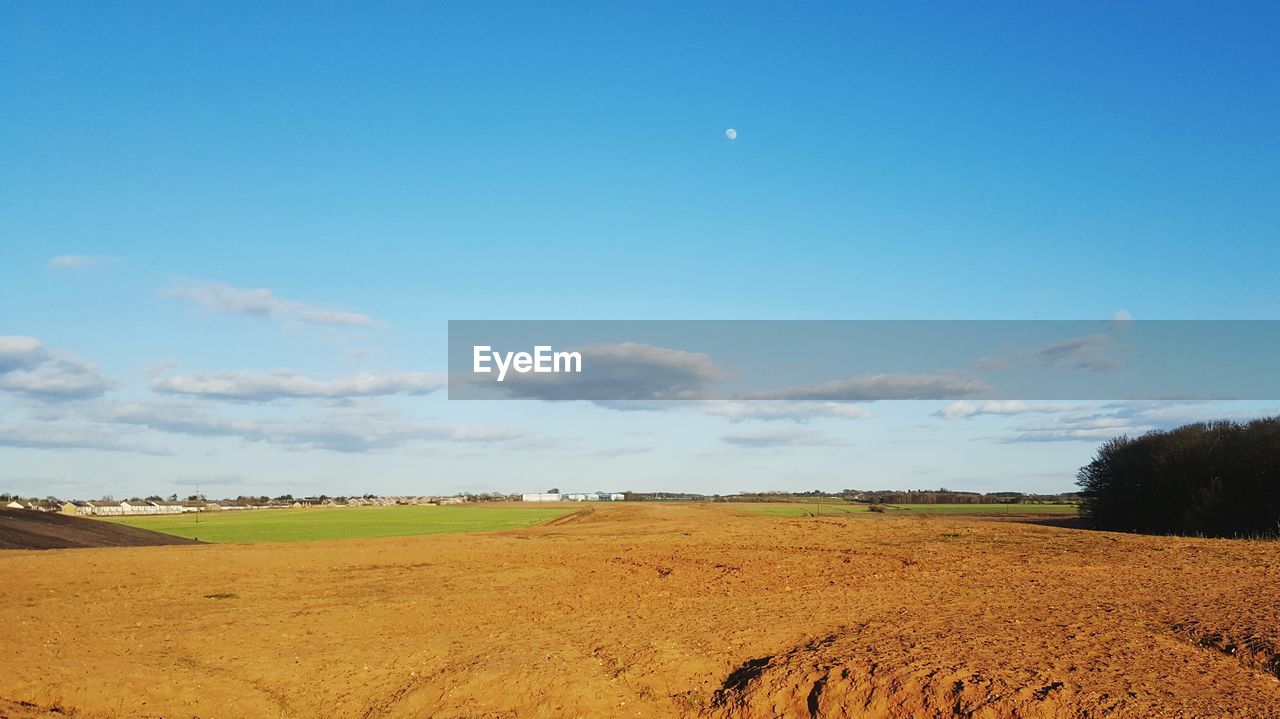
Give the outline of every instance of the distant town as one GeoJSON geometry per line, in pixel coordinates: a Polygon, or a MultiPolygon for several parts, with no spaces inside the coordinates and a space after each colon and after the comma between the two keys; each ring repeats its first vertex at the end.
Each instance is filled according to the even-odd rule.
{"type": "Polygon", "coordinates": [[[0,506],[10,509],[21,509],[87,516],[155,515],[218,511],[395,506],[415,505],[428,506],[457,505],[479,502],[651,502],[659,501],[707,502],[785,502],[830,500],[871,504],[1074,504],[1080,501],[1079,493],[1029,494],[1017,492],[976,493],[946,490],[884,490],[870,491],[846,489],[839,492],[814,491],[798,493],[776,492],[742,493],[726,495],[662,492],[563,492],[554,488],[545,492],[513,494],[489,493],[439,496],[429,495],[294,496],[288,493],[277,497],[255,496],[215,499],[197,493],[180,500],[179,495],[96,499],[34,498],[5,493],[0,495],[0,506]]]}

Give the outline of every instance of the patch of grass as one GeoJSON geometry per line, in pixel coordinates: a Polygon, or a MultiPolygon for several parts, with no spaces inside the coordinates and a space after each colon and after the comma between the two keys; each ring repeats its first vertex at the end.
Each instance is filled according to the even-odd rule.
{"type": "Polygon", "coordinates": [[[509,505],[487,506],[460,505],[244,510],[200,513],[198,524],[194,514],[108,518],[103,520],[179,536],[217,543],[251,543],[346,539],[485,531],[523,528],[566,514],[581,507],[524,507],[509,505]]]}
{"type": "MultiPolygon", "coordinates": [[[[964,516],[1005,516],[1026,515],[1049,516],[1076,516],[1078,508],[1074,505],[1060,504],[909,504],[905,505],[883,505],[885,514],[905,516],[941,515],[964,516]]],[[[742,507],[748,511],[759,514],[788,517],[814,516],[819,513],[819,506],[815,503],[796,505],[764,505],[753,507],[742,507]]],[[[871,504],[828,504],[824,501],[820,508],[822,515],[871,514],[871,504]]]]}
{"type": "MultiPolygon", "coordinates": [[[[815,503],[798,504],[772,504],[753,505],[739,505],[740,508],[753,513],[775,516],[791,517],[812,516],[818,513],[820,506],[815,503]]],[[[843,503],[839,504],[829,504],[824,501],[820,508],[822,515],[866,514],[868,505],[843,503]]]]}

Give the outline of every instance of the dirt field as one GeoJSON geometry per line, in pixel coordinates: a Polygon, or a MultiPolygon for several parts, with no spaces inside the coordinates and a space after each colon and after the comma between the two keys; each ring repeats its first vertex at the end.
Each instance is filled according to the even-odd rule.
{"type": "Polygon", "coordinates": [[[36,549],[147,546],[193,544],[192,540],[142,529],[101,522],[90,519],[59,514],[18,509],[0,508],[0,549],[36,549]]]}
{"type": "Polygon", "coordinates": [[[0,552],[0,626],[4,630],[0,716],[185,717],[717,717],[1280,717],[1280,543],[1125,536],[1005,521],[902,517],[782,518],[748,514],[735,506],[605,505],[533,528],[500,533],[277,544],[0,552]]]}

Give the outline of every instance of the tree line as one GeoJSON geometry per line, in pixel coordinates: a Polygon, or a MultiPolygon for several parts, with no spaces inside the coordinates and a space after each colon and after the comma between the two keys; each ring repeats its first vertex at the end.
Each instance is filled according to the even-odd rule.
{"type": "Polygon", "coordinates": [[[1169,431],[1153,431],[1135,438],[1124,436],[1106,442],[1078,474],[1077,483],[1082,489],[1081,518],[1090,525],[1100,529],[1168,534],[1191,534],[1221,537],[1280,537],[1280,416],[1241,423],[1226,421],[1190,424],[1169,431]]]}

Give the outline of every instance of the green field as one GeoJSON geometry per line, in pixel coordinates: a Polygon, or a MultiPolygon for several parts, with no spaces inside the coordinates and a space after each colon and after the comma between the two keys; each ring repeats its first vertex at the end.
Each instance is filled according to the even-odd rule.
{"type": "MultiPolygon", "coordinates": [[[[1076,516],[1077,506],[1065,504],[910,504],[906,505],[886,505],[886,515],[905,516],[946,515],[988,516],[1036,515],[1043,516],[1076,516]]],[[[813,516],[819,513],[826,515],[871,514],[866,504],[824,503],[820,506],[814,503],[744,507],[749,511],[760,514],[789,517],[813,516]]]]}
{"type": "Polygon", "coordinates": [[[112,518],[102,520],[215,543],[247,543],[347,539],[486,531],[522,528],[569,513],[578,507],[524,507],[508,505],[490,506],[462,505],[240,510],[173,515],[112,518]]]}

